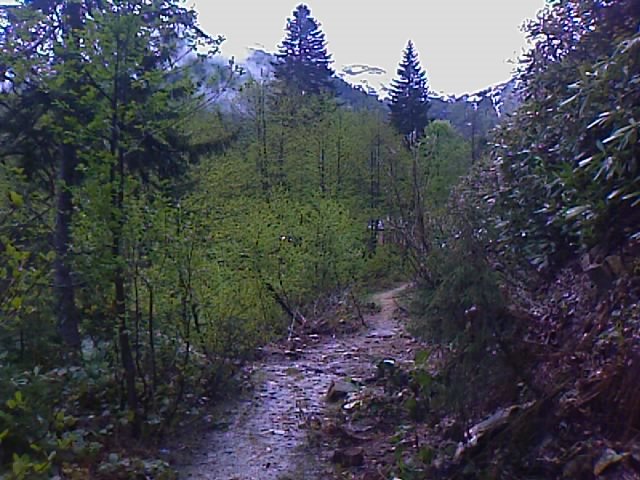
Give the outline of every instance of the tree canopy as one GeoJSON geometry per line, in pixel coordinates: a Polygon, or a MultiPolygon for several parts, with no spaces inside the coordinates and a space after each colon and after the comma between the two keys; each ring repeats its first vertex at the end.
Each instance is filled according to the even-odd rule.
{"type": "Polygon", "coordinates": [[[410,39],[403,53],[403,58],[397,71],[398,77],[392,81],[390,92],[390,100],[391,122],[402,135],[412,135],[417,138],[423,137],[424,129],[428,123],[429,100],[428,95],[428,84],[426,74],[420,63],[413,43],[410,39]]]}
{"type": "Polygon", "coordinates": [[[275,74],[278,79],[285,83],[288,88],[300,93],[317,93],[332,90],[332,79],[333,71],[330,66],[332,62],[331,57],[327,50],[325,36],[321,29],[319,24],[311,15],[310,8],[303,4],[299,4],[293,12],[293,17],[287,20],[286,34],[280,46],[275,65],[275,74]]]}

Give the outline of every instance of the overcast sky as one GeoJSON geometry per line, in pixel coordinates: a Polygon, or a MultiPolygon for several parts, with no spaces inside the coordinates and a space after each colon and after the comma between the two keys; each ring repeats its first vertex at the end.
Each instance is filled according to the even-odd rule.
{"type": "MultiPolygon", "coordinates": [[[[339,72],[344,65],[363,64],[384,68],[388,74],[384,76],[368,76],[372,86],[377,87],[379,82],[387,82],[394,76],[407,40],[412,39],[420,55],[421,63],[426,70],[432,91],[450,94],[459,94],[478,90],[509,78],[513,65],[508,61],[516,59],[526,44],[520,27],[525,18],[532,18],[544,4],[544,0],[396,0],[389,2],[366,0],[310,0],[305,3],[311,8],[312,16],[319,21],[328,41],[328,48],[334,59],[334,68],[339,72]]],[[[300,1],[282,0],[227,0],[223,2],[208,0],[195,0],[201,26],[211,34],[223,34],[226,38],[221,51],[240,60],[246,56],[248,47],[263,48],[268,51],[275,51],[283,38],[286,20],[300,1]]]]}

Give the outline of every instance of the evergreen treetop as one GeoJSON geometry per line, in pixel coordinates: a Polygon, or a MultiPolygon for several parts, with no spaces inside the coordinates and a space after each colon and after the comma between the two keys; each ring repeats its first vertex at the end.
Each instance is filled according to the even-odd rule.
{"type": "Polygon", "coordinates": [[[300,93],[318,93],[332,89],[332,79],[333,71],[330,66],[332,62],[331,57],[327,50],[325,36],[318,23],[311,15],[310,9],[305,4],[299,4],[293,12],[293,18],[288,19],[286,29],[286,35],[279,49],[275,66],[275,74],[277,79],[282,81],[289,87],[300,93]]]}
{"type": "Polygon", "coordinates": [[[405,135],[413,135],[417,138],[421,137],[428,122],[428,112],[430,104],[428,96],[428,84],[426,74],[419,62],[417,53],[410,39],[403,54],[403,59],[397,71],[398,77],[392,81],[390,92],[390,99],[391,121],[398,131],[405,135]]]}

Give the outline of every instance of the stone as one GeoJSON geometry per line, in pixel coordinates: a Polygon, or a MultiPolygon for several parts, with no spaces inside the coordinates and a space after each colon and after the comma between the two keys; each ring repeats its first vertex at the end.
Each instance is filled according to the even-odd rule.
{"type": "Polygon", "coordinates": [[[364,449],[361,447],[347,447],[349,448],[339,449],[335,451],[332,457],[332,462],[337,463],[345,467],[356,467],[364,465],[364,449]]]}
{"type": "Polygon", "coordinates": [[[605,451],[595,464],[594,471],[594,475],[598,476],[603,474],[610,467],[619,463],[627,458],[627,456],[618,454],[615,450],[610,449],[606,449],[605,451]]]}
{"type": "Polygon", "coordinates": [[[626,273],[626,269],[624,263],[622,259],[619,255],[615,255],[606,257],[605,262],[610,271],[612,272],[615,277],[621,277],[626,273]]]}
{"type": "Polygon", "coordinates": [[[339,428],[337,424],[333,421],[329,420],[322,423],[322,432],[327,435],[335,435],[339,433],[339,428]]]}
{"type": "Polygon", "coordinates": [[[586,254],[585,254],[581,257],[580,262],[583,272],[586,272],[591,265],[592,264],[590,256],[587,252],[586,254]]]}
{"type": "Polygon", "coordinates": [[[582,454],[576,456],[564,465],[563,469],[562,478],[569,480],[584,478],[593,478],[591,470],[593,459],[591,455],[586,454],[582,454]]]}
{"type": "Polygon", "coordinates": [[[358,387],[352,383],[345,381],[340,380],[336,381],[332,381],[326,396],[326,400],[329,402],[336,402],[341,399],[346,397],[348,394],[353,393],[358,391],[358,387]]]}
{"type": "Polygon", "coordinates": [[[612,283],[613,279],[610,273],[606,267],[602,264],[595,264],[589,266],[585,273],[588,275],[590,280],[594,284],[600,294],[601,293],[607,291],[610,287],[612,283]]]}
{"type": "Polygon", "coordinates": [[[462,458],[468,452],[476,449],[480,443],[489,436],[505,427],[509,422],[514,414],[530,408],[536,404],[533,401],[522,405],[514,405],[507,408],[500,409],[492,415],[472,427],[468,430],[466,435],[468,439],[466,443],[459,443],[454,456],[454,461],[459,462],[462,458]]]}
{"type": "Polygon", "coordinates": [[[386,476],[385,478],[381,473],[376,470],[369,470],[365,472],[364,472],[361,478],[361,480],[386,480],[386,476]]]}

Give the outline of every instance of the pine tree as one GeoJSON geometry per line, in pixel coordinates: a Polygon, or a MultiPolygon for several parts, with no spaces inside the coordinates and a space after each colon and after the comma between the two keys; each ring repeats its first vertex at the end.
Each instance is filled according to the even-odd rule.
{"type": "Polygon", "coordinates": [[[413,43],[409,41],[403,55],[403,59],[397,71],[399,78],[393,80],[390,93],[391,101],[390,105],[391,115],[391,121],[398,131],[405,135],[420,138],[423,134],[424,129],[429,122],[428,115],[429,106],[428,89],[428,84],[425,72],[420,65],[413,43]]]}
{"type": "Polygon", "coordinates": [[[305,4],[299,4],[293,12],[293,18],[288,19],[285,38],[280,46],[275,67],[276,78],[282,81],[290,88],[299,93],[318,93],[332,90],[332,79],[333,71],[330,66],[332,62],[331,55],[327,52],[325,36],[318,23],[311,15],[310,9],[305,4]]]}

